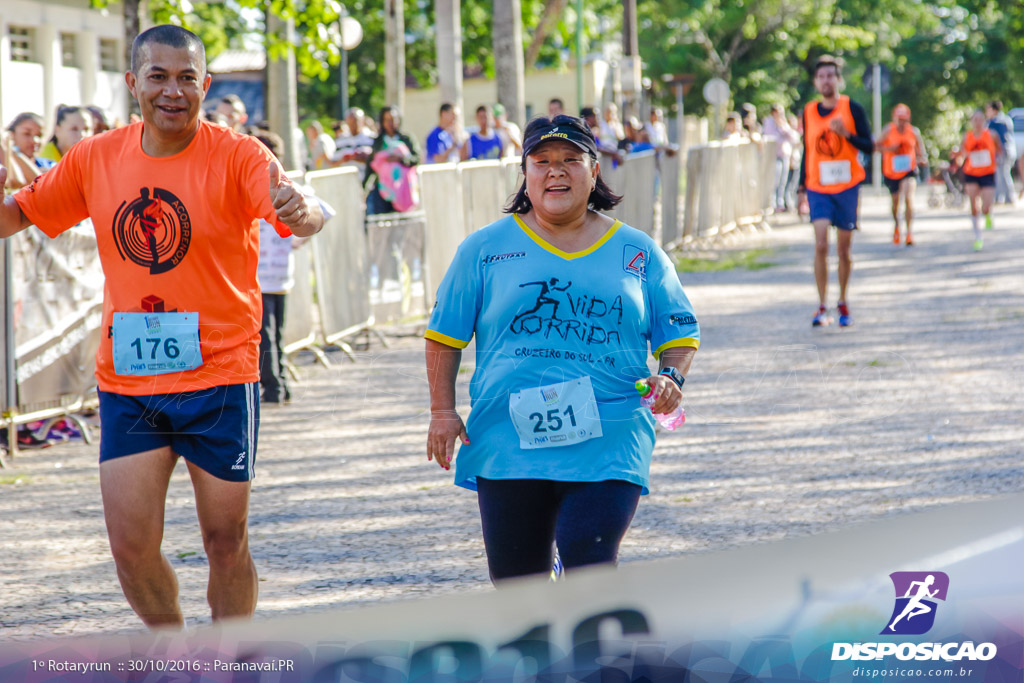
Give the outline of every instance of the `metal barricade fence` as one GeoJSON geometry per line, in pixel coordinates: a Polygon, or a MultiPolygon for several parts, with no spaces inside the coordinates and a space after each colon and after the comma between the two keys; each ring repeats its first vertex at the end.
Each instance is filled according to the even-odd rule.
{"type": "MultiPolygon", "coordinates": [[[[294,283],[292,289],[285,296],[285,321],[283,331],[282,347],[286,356],[303,349],[313,347],[317,337],[317,323],[313,310],[313,278],[312,251],[308,244],[294,252],[294,283]]],[[[300,171],[291,171],[286,174],[292,181],[300,184],[304,183],[304,173],[300,171]]]]}
{"type": "Polygon", "coordinates": [[[311,346],[317,341],[317,328],[313,313],[313,249],[307,244],[294,252],[294,283],[292,289],[285,295],[285,321],[282,336],[284,354],[288,355],[311,346]]]}
{"type": "Polygon", "coordinates": [[[658,170],[660,178],[660,189],[662,213],[661,218],[661,243],[667,247],[678,243],[682,236],[681,227],[681,217],[683,205],[680,193],[682,169],[685,158],[678,152],[671,156],[663,153],[658,159],[658,170]]]}
{"type": "Polygon", "coordinates": [[[374,322],[399,322],[410,318],[423,316],[427,313],[424,282],[424,246],[426,223],[424,211],[371,215],[366,218],[369,259],[369,270],[368,283],[370,304],[374,322]]]}
{"type": "Polygon", "coordinates": [[[773,136],[766,136],[763,140],[761,151],[759,177],[762,189],[761,205],[768,212],[774,212],[775,206],[776,161],[780,140],[773,136]]]}
{"type": "Polygon", "coordinates": [[[686,164],[686,187],[682,242],[727,233],[741,226],[767,227],[766,216],[772,211],[771,192],[774,170],[775,140],[770,138],[759,144],[748,141],[717,141],[691,147],[688,152],[686,164]]]}
{"type": "Polygon", "coordinates": [[[468,234],[499,219],[503,216],[502,210],[508,198],[507,185],[500,160],[478,161],[460,163],[459,167],[463,188],[464,220],[468,234]]]}
{"type": "Polygon", "coordinates": [[[432,305],[439,285],[460,244],[469,235],[463,213],[463,185],[458,165],[453,163],[420,166],[420,176],[422,204],[425,219],[424,258],[426,266],[425,279],[425,301],[428,306],[432,305]]]}
{"type": "Polygon", "coordinates": [[[615,216],[625,223],[650,235],[660,244],[660,226],[655,226],[655,204],[658,199],[657,154],[653,149],[628,155],[618,169],[617,181],[621,187],[622,201],[614,211],[615,216]]]}
{"type": "Polygon", "coordinates": [[[4,248],[9,258],[4,267],[5,297],[4,423],[10,425],[8,443],[13,454],[18,446],[13,426],[41,420],[43,424],[36,432],[44,438],[54,420],[67,418],[76,423],[86,441],[91,441],[89,427],[71,414],[96,404],[96,389],[94,356],[101,340],[103,276],[91,221],[86,221],[51,239],[33,226],[5,240],[4,248]]]}
{"type": "Polygon", "coordinates": [[[517,192],[523,180],[523,176],[521,170],[521,157],[510,157],[502,160],[501,164],[505,182],[505,192],[509,199],[517,192]]]}
{"type": "Polygon", "coordinates": [[[350,167],[307,173],[307,182],[319,196],[335,210],[336,214],[313,239],[312,262],[315,276],[316,309],[319,314],[321,332],[327,344],[336,344],[366,329],[373,321],[368,284],[370,273],[370,260],[364,223],[362,188],[358,169],[350,167]]]}

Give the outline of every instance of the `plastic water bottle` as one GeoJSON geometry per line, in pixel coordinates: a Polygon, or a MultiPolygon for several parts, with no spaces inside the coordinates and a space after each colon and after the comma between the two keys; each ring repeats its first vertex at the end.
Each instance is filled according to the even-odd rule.
{"type": "MultiPolygon", "coordinates": [[[[685,412],[681,404],[671,413],[652,413],[657,422],[666,430],[673,431],[685,422],[685,412]]],[[[635,387],[640,395],[642,404],[649,408],[655,401],[652,395],[652,387],[648,384],[646,380],[636,380],[635,387]]]]}

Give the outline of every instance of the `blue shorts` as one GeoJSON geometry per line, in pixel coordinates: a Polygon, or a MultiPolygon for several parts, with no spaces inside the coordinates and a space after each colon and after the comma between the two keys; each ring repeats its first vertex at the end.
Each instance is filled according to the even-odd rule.
{"type": "Polygon", "coordinates": [[[856,186],[835,194],[822,193],[807,189],[806,193],[808,201],[810,218],[811,222],[821,219],[828,219],[830,223],[839,229],[851,231],[857,229],[859,190],[859,186],[856,186]]]}
{"type": "Polygon", "coordinates": [[[892,196],[899,193],[900,185],[902,182],[908,178],[918,179],[918,173],[916,168],[898,179],[894,179],[883,175],[882,180],[892,196]]]}
{"type": "Polygon", "coordinates": [[[100,462],[168,446],[177,454],[221,480],[244,482],[253,479],[259,421],[259,405],[258,382],[226,385],[189,392],[142,396],[132,396],[102,391],[98,392],[101,427],[100,462]]]}
{"type": "Polygon", "coordinates": [[[993,173],[977,176],[965,174],[964,179],[964,184],[975,184],[982,188],[995,187],[995,174],[993,173]]]}

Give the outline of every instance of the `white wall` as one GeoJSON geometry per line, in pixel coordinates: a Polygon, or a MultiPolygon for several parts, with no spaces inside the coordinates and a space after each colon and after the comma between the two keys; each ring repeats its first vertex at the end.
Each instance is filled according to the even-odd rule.
{"type": "Polygon", "coordinates": [[[99,60],[99,39],[117,40],[119,60],[123,50],[123,29],[120,4],[113,5],[105,13],[90,8],[87,0],[1,0],[0,5],[0,125],[4,126],[21,111],[34,111],[45,118],[48,135],[57,104],[94,104],[107,110],[114,117],[126,121],[128,113],[128,97],[123,84],[123,64],[119,64],[116,72],[101,72],[99,60]],[[9,25],[35,28],[34,62],[12,62],[10,57],[9,25]],[[65,67],[61,65],[60,36],[61,32],[75,34],[78,38],[78,56],[81,62],[78,68],[65,67]]]}
{"type": "Polygon", "coordinates": [[[39,86],[43,81],[43,68],[41,64],[25,62],[9,62],[3,66],[2,82],[0,82],[0,121],[5,129],[12,119],[20,113],[26,111],[40,113],[46,109],[43,94],[43,89],[39,86]],[[2,86],[8,82],[24,84],[37,84],[36,87],[28,87],[2,86]]]}

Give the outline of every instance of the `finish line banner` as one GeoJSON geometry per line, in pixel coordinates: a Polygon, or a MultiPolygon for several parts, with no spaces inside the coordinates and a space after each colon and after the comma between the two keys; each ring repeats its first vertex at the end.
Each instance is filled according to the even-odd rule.
{"type": "Polygon", "coordinates": [[[950,506],[824,535],[684,558],[578,572],[558,584],[529,581],[490,592],[218,626],[184,632],[10,643],[0,649],[0,681],[196,681],[401,683],[483,681],[738,683],[742,682],[955,681],[959,683],[1019,683],[1024,677],[1024,494],[987,502],[950,506]]]}

